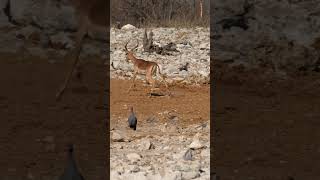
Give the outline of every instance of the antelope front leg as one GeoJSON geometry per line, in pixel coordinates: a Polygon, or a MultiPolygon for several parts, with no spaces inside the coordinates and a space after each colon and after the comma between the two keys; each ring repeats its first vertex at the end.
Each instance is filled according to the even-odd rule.
{"type": "Polygon", "coordinates": [[[76,34],[76,41],[74,53],[75,58],[71,69],[67,75],[66,79],[65,79],[64,83],[56,95],[56,100],[59,101],[67,86],[74,71],[75,67],[79,66],[78,65],[79,58],[82,46],[82,42],[86,33],[87,33],[87,25],[85,21],[83,22],[82,22],[80,27],[77,33],[76,34]]]}
{"type": "Polygon", "coordinates": [[[135,79],[137,74],[135,71],[133,76],[131,85],[127,92],[131,92],[129,91],[133,88],[131,87],[135,87],[135,79]]]}

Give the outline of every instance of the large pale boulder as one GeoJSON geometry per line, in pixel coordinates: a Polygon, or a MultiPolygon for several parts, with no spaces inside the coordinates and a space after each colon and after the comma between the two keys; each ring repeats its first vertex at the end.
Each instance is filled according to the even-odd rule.
{"type": "Polygon", "coordinates": [[[20,24],[26,24],[35,23],[40,26],[44,28],[63,29],[71,29],[77,26],[76,20],[76,16],[75,11],[73,7],[68,5],[61,5],[58,1],[48,0],[44,0],[40,1],[36,0],[10,0],[10,12],[13,20],[20,24]]]}
{"type": "Polygon", "coordinates": [[[255,1],[239,0],[230,0],[226,1],[215,1],[211,4],[215,7],[212,16],[211,21],[214,33],[212,34],[211,39],[214,43],[213,49],[215,60],[234,60],[235,63],[242,62],[248,63],[254,65],[264,62],[273,64],[278,68],[298,68],[302,66],[314,64],[319,57],[313,45],[320,36],[318,32],[320,25],[320,20],[317,16],[320,5],[317,1],[269,1],[259,0],[255,1]]]}

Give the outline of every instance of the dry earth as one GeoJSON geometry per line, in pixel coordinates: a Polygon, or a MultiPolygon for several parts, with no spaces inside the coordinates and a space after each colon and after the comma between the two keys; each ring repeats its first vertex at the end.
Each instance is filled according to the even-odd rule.
{"type": "Polygon", "coordinates": [[[159,91],[165,92],[169,91],[171,95],[159,96],[147,96],[147,90],[151,87],[143,86],[144,82],[139,82],[135,89],[129,93],[126,93],[130,85],[130,81],[111,79],[111,120],[110,124],[111,130],[111,150],[110,154],[111,168],[111,179],[178,179],[209,179],[210,169],[209,165],[210,149],[210,141],[209,137],[210,129],[210,98],[209,94],[210,88],[208,85],[198,86],[190,86],[182,87],[176,86],[170,87],[168,91],[162,87],[159,91]],[[127,120],[129,113],[127,108],[133,106],[138,119],[138,126],[136,132],[128,128],[127,120]],[[183,156],[189,149],[192,149],[192,160],[184,160],[183,156]]]}
{"type": "Polygon", "coordinates": [[[105,98],[105,66],[94,61],[86,63],[85,74],[83,81],[88,88],[84,88],[83,85],[73,79],[61,102],[55,102],[55,94],[63,81],[65,74],[70,68],[70,64],[62,63],[50,64],[46,60],[31,58],[30,59],[18,58],[2,54],[1,58],[0,67],[1,74],[0,79],[1,88],[0,93],[0,116],[2,122],[0,128],[0,179],[16,180],[27,179],[32,179],[36,180],[45,179],[55,179],[62,173],[66,163],[66,144],[70,142],[74,143],[75,147],[75,156],[80,170],[86,179],[104,179],[106,176],[107,135],[106,130],[106,109],[104,108],[105,98]]]}
{"type": "Polygon", "coordinates": [[[210,47],[209,28],[153,28],[154,38],[154,43],[162,47],[169,43],[174,43],[178,52],[171,52],[173,55],[162,55],[143,52],[142,44],[144,29],[139,29],[127,24],[120,30],[111,28],[110,37],[110,55],[112,64],[110,68],[111,72],[111,100],[110,107],[111,119],[110,123],[111,129],[111,152],[110,156],[111,170],[111,179],[164,179],[168,180],[181,179],[210,179],[210,121],[210,85],[202,83],[210,81],[209,54],[210,47]],[[135,89],[129,93],[126,92],[131,84],[133,65],[125,61],[124,45],[130,40],[128,48],[132,48],[137,39],[140,43],[135,53],[135,57],[157,62],[161,68],[161,72],[167,76],[166,80],[169,84],[169,89],[162,87],[155,92],[164,96],[148,96],[149,87],[140,78],[144,76],[138,76],[139,83],[135,89]],[[138,124],[137,131],[128,128],[127,119],[129,115],[128,108],[133,106],[138,118],[138,124]],[[185,152],[190,152],[192,157],[188,161],[184,157],[185,152]],[[186,65],[186,68],[180,68],[186,65]]]}
{"type": "Polygon", "coordinates": [[[235,70],[221,68],[217,63],[216,71],[221,73],[215,82],[213,111],[214,117],[212,122],[214,129],[211,129],[214,146],[213,166],[217,174],[224,180],[270,179],[274,180],[297,179],[311,180],[320,178],[318,169],[319,165],[318,161],[320,145],[318,140],[320,135],[319,131],[320,103],[320,97],[319,74],[302,72],[290,74],[286,79],[280,80],[268,75],[258,76],[265,70],[259,69],[252,71],[235,70]]]}

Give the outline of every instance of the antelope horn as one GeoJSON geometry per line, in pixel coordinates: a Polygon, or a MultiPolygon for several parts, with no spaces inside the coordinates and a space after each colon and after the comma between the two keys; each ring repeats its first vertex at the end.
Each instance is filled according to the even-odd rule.
{"type": "Polygon", "coordinates": [[[134,51],[139,45],[139,41],[137,39],[137,45],[131,50],[134,51]]]}
{"type": "Polygon", "coordinates": [[[127,48],[127,44],[131,41],[129,40],[125,45],[125,49],[128,53],[129,50],[127,48]]]}

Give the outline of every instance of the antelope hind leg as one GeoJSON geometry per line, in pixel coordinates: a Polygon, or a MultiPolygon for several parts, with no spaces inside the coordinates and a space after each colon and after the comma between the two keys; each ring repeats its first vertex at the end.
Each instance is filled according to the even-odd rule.
{"type": "Polygon", "coordinates": [[[168,85],[166,81],[165,77],[162,76],[162,83],[163,81],[166,87],[167,89],[168,87],[168,85]]]}

